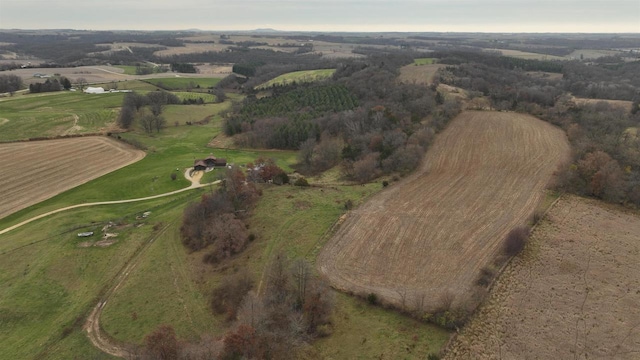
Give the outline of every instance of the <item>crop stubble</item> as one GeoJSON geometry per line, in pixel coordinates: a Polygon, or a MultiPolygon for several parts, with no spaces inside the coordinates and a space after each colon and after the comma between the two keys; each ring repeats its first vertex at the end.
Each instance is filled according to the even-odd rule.
{"type": "Polygon", "coordinates": [[[0,144],[0,197],[2,201],[0,205],[0,218],[47,199],[67,190],[137,161],[144,157],[145,153],[106,137],[92,137],[0,144]]]}
{"type": "Polygon", "coordinates": [[[640,352],[640,259],[640,216],[594,200],[565,195],[551,210],[544,221],[536,228],[524,253],[509,264],[493,288],[490,296],[448,350],[447,359],[637,359],[640,352]]]}
{"type": "Polygon", "coordinates": [[[454,304],[462,304],[467,300],[480,269],[489,263],[499,251],[503,239],[508,231],[526,221],[543,195],[543,191],[558,163],[568,154],[569,146],[563,132],[547,123],[527,115],[512,113],[467,111],[461,114],[437,138],[420,169],[399,183],[374,196],[366,203],[351,213],[332,239],[326,245],[318,257],[318,268],[336,288],[363,294],[374,293],[385,300],[400,305],[424,294],[426,307],[435,307],[443,296],[453,297],[454,304]]]}

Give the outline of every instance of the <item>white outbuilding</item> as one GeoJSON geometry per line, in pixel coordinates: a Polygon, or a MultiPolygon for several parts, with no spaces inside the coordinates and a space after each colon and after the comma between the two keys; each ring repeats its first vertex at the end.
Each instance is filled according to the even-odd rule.
{"type": "Polygon", "coordinates": [[[105,93],[105,92],[104,88],[100,87],[88,87],[84,89],[85,94],[86,93],[93,94],[100,94],[105,93]]]}

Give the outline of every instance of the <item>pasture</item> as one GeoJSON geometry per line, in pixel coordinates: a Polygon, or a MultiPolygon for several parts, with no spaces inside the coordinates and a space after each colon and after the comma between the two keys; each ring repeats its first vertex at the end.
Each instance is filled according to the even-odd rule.
{"type": "Polygon", "coordinates": [[[4,144],[0,144],[0,196],[3,200],[0,206],[0,218],[37,203],[103,175],[140,160],[145,156],[144,152],[106,137],[83,137],[77,138],[30,142],[23,142],[4,144]]]}
{"type": "Polygon", "coordinates": [[[55,92],[49,93],[16,96],[0,100],[0,117],[7,120],[1,125],[0,142],[41,137],[54,137],[62,135],[94,133],[105,132],[114,126],[123,97],[123,93],[111,93],[96,95],[73,92],[55,92]]]}
{"type": "Polygon", "coordinates": [[[320,69],[318,70],[313,70],[299,71],[288,73],[281,75],[262,84],[256,87],[256,89],[266,89],[273,86],[282,86],[296,82],[297,83],[303,83],[319,81],[326,79],[331,77],[335,71],[335,69],[320,69]]]}
{"type": "Polygon", "coordinates": [[[415,59],[414,60],[414,65],[419,65],[417,66],[424,65],[429,65],[437,63],[435,58],[417,58],[415,59]]]}
{"type": "Polygon", "coordinates": [[[150,83],[155,86],[162,88],[166,90],[182,90],[200,88],[204,89],[213,87],[222,79],[218,78],[203,78],[181,77],[172,77],[168,78],[159,78],[147,79],[143,81],[150,83]]]}
{"type": "Polygon", "coordinates": [[[336,288],[365,295],[373,293],[386,301],[401,306],[406,302],[413,303],[417,297],[425,296],[426,308],[436,307],[443,296],[451,298],[454,306],[467,304],[473,294],[475,280],[482,267],[490,263],[500,250],[505,235],[514,227],[525,224],[543,196],[543,191],[558,163],[568,155],[569,147],[563,131],[531,116],[513,113],[468,111],[461,114],[440,134],[428,152],[421,168],[398,184],[392,186],[373,196],[363,205],[350,212],[336,234],[324,247],[317,260],[317,268],[336,288]]]}
{"type": "MultiPolygon", "coordinates": [[[[155,223],[172,221],[179,217],[185,202],[197,198],[201,192],[195,191],[140,203],[101,206],[77,209],[50,216],[0,236],[0,313],[2,353],[0,357],[8,359],[68,359],[78,357],[104,359],[109,358],[93,347],[82,330],[84,318],[123,267],[142,245],[155,238],[158,233],[154,228],[155,223]],[[118,234],[113,244],[101,243],[102,228],[110,222],[117,224],[107,231],[118,234]],[[152,215],[144,221],[136,220],[136,216],[144,211],[152,211],[152,215]],[[89,238],[78,238],[76,234],[82,231],[93,231],[97,234],[89,238]]],[[[183,298],[188,298],[189,294],[183,294],[183,298]]]]}
{"type": "Polygon", "coordinates": [[[495,284],[490,296],[452,345],[445,359],[523,359],[527,358],[556,359],[637,359],[640,346],[640,334],[638,327],[640,320],[640,244],[637,239],[640,232],[640,214],[593,200],[566,195],[560,199],[534,231],[524,252],[510,263],[495,284]]]}

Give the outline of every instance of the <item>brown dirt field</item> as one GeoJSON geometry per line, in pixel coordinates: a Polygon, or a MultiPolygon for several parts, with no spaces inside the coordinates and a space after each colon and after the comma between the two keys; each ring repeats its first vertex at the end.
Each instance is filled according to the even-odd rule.
{"type": "Polygon", "coordinates": [[[436,74],[437,70],[445,66],[441,64],[435,64],[417,65],[411,64],[405,66],[400,69],[400,74],[399,78],[401,82],[412,84],[421,84],[428,85],[432,83],[436,74]]]}
{"type": "Polygon", "coordinates": [[[458,116],[437,138],[420,169],[400,182],[375,195],[363,205],[348,214],[347,219],[320,253],[317,262],[319,270],[335,288],[362,294],[374,293],[386,301],[402,306],[402,297],[410,303],[423,294],[427,300],[426,307],[433,308],[444,295],[452,298],[454,306],[466,303],[473,294],[474,282],[482,267],[491,262],[499,251],[506,233],[514,227],[525,223],[543,196],[544,189],[557,165],[570,151],[563,131],[529,115],[501,112],[467,111],[458,116]]]}
{"type": "Polygon", "coordinates": [[[495,284],[489,298],[452,344],[444,359],[640,359],[640,216],[593,200],[566,195],[553,207],[544,221],[536,228],[524,253],[512,261],[495,284]]]}
{"type": "Polygon", "coordinates": [[[37,203],[96,178],[142,159],[145,153],[106,137],[84,137],[79,138],[0,144],[0,196],[3,200],[0,204],[0,218],[37,203]]]}

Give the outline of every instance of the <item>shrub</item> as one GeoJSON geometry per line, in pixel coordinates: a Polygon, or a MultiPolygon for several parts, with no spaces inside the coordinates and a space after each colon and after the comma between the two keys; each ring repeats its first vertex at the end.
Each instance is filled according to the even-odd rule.
{"type": "Polygon", "coordinates": [[[371,305],[375,305],[378,303],[378,299],[376,294],[374,293],[369,293],[366,298],[368,303],[371,305]]]}
{"type": "Polygon", "coordinates": [[[503,249],[505,255],[510,256],[514,256],[521,252],[524,248],[528,239],[529,235],[529,228],[525,226],[521,226],[513,229],[509,232],[505,239],[503,249]]]}
{"type": "Polygon", "coordinates": [[[383,188],[384,187],[387,187],[389,184],[390,183],[386,180],[385,179],[382,183],[383,188]]]}
{"type": "Polygon", "coordinates": [[[350,199],[349,199],[345,201],[344,206],[345,210],[349,210],[353,208],[353,201],[350,199]]]}
{"type": "Polygon", "coordinates": [[[304,177],[301,177],[297,179],[294,184],[296,186],[306,187],[310,186],[308,182],[304,177]]]}
{"type": "Polygon", "coordinates": [[[174,181],[178,178],[177,177],[176,173],[171,173],[171,174],[170,176],[172,181],[174,181]]]}

